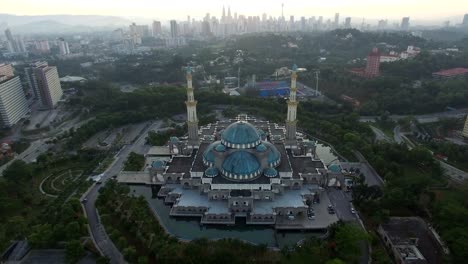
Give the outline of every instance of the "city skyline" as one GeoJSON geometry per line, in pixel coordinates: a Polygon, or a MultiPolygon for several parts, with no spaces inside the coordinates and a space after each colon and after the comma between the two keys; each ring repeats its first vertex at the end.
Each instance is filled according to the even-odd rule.
{"type": "Polygon", "coordinates": [[[259,16],[265,13],[274,17],[282,16],[281,4],[284,3],[284,17],[295,16],[315,16],[333,17],[335,13],[340,13],[342,17],[346,16],[355,17],[363,17],[369,19],[399,19],[403,16],[409,16],[413,19],[424,21],[442,20],[462,15],[467,12],[466,3],[460,0],[448,0],[444,1],[434,0],[426,1],[422,0],[402,1],[404,0],[384,1],[358,0],[354,1],[335,0],[324,2],[314,2],[299,0],[293,3],[281,0],[266,1],[262,0],[254,1],[241,0],[237,1],[216,1],[212,0],[198,1],[191,1],[183,0],[176,3],[158,3],[148,0],[127,1],[123,0],[101,0],[97,1],[85,0],[80,1],[48,0],[41,1],[22,0],[2,4],[2,12],[17,15],[48,15],[59,14],[82,15],[106,15],[127,17],[155,18],[164,20],[177,19],[182,19],[188,15],[195,18],[204,17],[208,12],[212,16],[220,17],[223,6],[231,8],[232,12],[249,16],[259,16]]]}

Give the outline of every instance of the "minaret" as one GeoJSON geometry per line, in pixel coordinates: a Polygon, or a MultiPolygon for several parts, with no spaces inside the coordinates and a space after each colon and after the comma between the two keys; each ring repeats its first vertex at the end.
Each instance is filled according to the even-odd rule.
{"type": "Polygon", "coordinates": [[[286,123],[286,141],[291,142],[296,140],[296,127],[297,121],[296,117],[297,113],[297,107],[298,103],[296,99],[296,95],[297,89],[296,85],[297,75],[297,65],[294,65],[292,69],[291,80],[290,94],[288,102],[287,101],[288,107],[286,123]]]}
{"type": "Polygon", "coordinates": [[[191,67],[187,67],[186,80],[187,78],[187,101],[185,102],[187,107],[187,114],[188,136],[188,142],[191,146],[198,145],[198,122],[196,110],[197,101],[195,101],[194,96],[194,90],[192,84],[192,71],[191,67]]]}

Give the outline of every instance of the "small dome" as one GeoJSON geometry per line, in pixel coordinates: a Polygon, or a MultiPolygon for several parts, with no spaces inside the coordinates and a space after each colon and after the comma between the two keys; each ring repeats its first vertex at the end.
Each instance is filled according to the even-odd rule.
{"type": "Polygon", "coordinates": [[[268,177],[276,177],[278,174],[277,170],[273,168],[266,168],[264,171],[264,175],[268,177]]]}
{"type": "Polygon", "coordinates": [[[220,141],[216,141],[212,143],[206,148],[206,149],[203,154],[203,161],[206,166],[210,166],[214,165],[215,159],[214,149],[219,145],[221,145],[221,143],[220,141]]]}
{"type": "Polygon", "coordinates": [[[230,155],[226,158],[222,165],[223,175],[231,179],[241,180],[246,179],[252,179],[260,174],[260,165],[256,157],[252,154],[246,151],[236,151],[230,155]]]}
{"type": "Polygon", "coordinates": [[[261,152],[265,152],[267,149],[267,147],[262,143],[263,144],[259,144],[256,148],[257,151],[261,152]]]}
{"type": "Polygon", "coordinates": [[[339,164],[332,164],[328,166],[328,170],[331,170],[329,171],[337,173],[341,172],[341,168],[339,164]]]}
{"type": "Polygon", "coordinates": [[[224,152],[226,151],[226,147],[224,145],[220,144],[216,146],[215,149],[217,152],[224,152]]]}
{"type": "Polygon", "coordinates": [[[268,148],[268,165],[272,167],[275,167],[279,165],[281,158],[280,152],[277,149],[274,145],[268,142],[264,142],[263,144],[265,144],[268,148]]]}
{"type": "Polygon", "coordinates": [[[178,138],[173,136],[174,137],[170,137],[170,142],[175,144],[176,143],[180,142],[179,141],[179,139],[178,138]]]}
{"type": "Polygon", "coordinates": [[[227,147],[239,149],[252,148],[261,143],[261,139],[259,134],[257,130],[254,126],[247,122],[243,121],[238,121],[228,126],[223,132],[221,136],[222,140],[220,141],[227,147]]]}
{"type": "Polygon", "coordinates": [[[152,167],[156,169],[160,169],[164,167],[165,166],[165,162],[162,160],[156,160],[152,162],[151,167],[152,167]]]}
{"type": "Polygon", "coordinates": [[[213,167],[209,167],[209,168],[205,170],[205,176],[210,177],[210,178],[215,177],[219,174],[219,170],[217,168],[213,167]]]}

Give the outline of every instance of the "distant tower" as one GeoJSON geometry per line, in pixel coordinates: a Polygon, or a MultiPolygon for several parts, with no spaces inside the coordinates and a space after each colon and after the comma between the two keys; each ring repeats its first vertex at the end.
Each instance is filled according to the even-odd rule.
{"type": "Polygon", "coordinates": [[[281,4],[282,10],[282,15],[281,16],[283,21],[284,19],[284,3],[281,4]]]}
{"type": "Polygon", "coordinates": [[[408,30],[410,26],[410,17],[403,17],[401,25],[401,29],[404,30],[408,30]]]}
{"type": "Polygon", "coordinates": [[[197,101],[195,101],[194,96],[194,90],[192,84],[192,71],[191,67],[187,67],[186,77],[187,81],[187,99],[186,103],[187,109],[187,117],[188,133],[188,137],[189,145],[198,145],[198,122],[196,110],[197,101]]]}
{"type": "Polygon", "coordinates": [[[462,134],[465,139],[468,139],[468,116],[467,116],[464,127],[463,132],[462,134]]]}
{"type": "Polygon", "coordinates": [[[379,48],[374,48],[367,58],[367,64],[365,69],[365,73],[366,77],[374,77],[379,75],[380,73],[379,69],[380,67],[380,53],[378,49],[379,48]]]}
{"type": "Polygon", "coordinates": [[[286,141],[292,142],[291,141],[296,141],[296,129],[297,121],[296,117],[297,113],[297,107],[298,103],[296,99],[297,85],[296,87],[297,75],[297,65],[294,65],[292,69],[291,80],[290,94],[289,99],[287,103],[288,107],[286,125],[286,141]]]}

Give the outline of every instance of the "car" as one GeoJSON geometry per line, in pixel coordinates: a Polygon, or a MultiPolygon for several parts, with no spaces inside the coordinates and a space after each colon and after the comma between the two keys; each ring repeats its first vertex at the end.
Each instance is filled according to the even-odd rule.
{"type": "Polygon", "coordinates": [[[117,175],[113,175],[112,178],[115,179],[117,178],[117,175]]]}
{"type": "Polygon", "coordinates": [[[356,213],[355,209],[351,207],[351,213],[354,214],[356,213]]]}
{"type": "Polygon", "coordinates": [[[82,200],[82,203],[86,203],[88,200],[89,199],[85,198],[82,200]]]}

